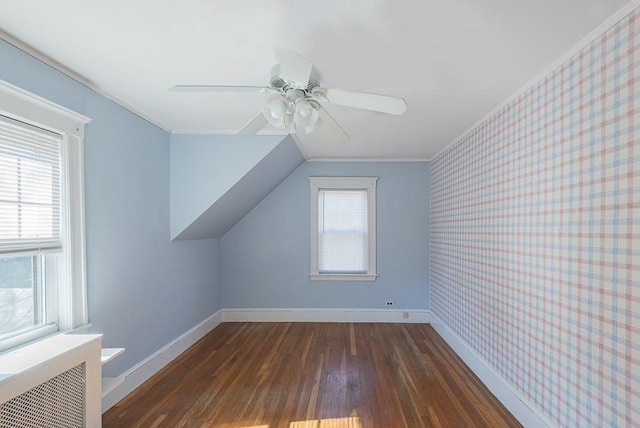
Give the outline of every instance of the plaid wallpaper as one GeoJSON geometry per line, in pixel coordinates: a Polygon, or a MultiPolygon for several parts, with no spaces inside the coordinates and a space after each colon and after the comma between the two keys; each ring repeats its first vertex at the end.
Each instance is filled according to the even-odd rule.
{"type": "Polygon", "coordinates": [[[565,427],[640,427],[640,11],[639,8],[440,154],[431,164],[431,288],[432,310],[552,424],[565,427]]]}

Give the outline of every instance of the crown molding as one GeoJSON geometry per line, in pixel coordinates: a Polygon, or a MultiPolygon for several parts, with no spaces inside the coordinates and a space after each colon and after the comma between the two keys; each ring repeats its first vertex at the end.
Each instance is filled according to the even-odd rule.
{"type": "Polygon", "coordinates": [[[508,98],[490,111],[451,141],[435,154],[430,160],[434,161],[451,148],[455,144],[471,133],[476,128],[510,104],[520,96],[540,82],[581,50],[582,50],[629,14],[640,6],[640,0],[632,0],[621,8],[590,32],[572,47],[517,90],[508,98]]]}
{"type": "Polygon", "coordinates": [[[135,108],[125,101],[103,89],[94,82],[31,46],[8,33],[0,29],[0,38],[20,50],[49,66],[90,89],[119,105],[153,125],[169,133],[170,129],[154,118],[135,108]]]}

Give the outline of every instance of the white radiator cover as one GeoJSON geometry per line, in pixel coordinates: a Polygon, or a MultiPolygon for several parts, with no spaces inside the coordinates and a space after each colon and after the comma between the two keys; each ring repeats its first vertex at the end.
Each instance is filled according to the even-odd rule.
{"type": "Polygon", "coordinates": [[[101,335],[85,334],[61,334],[40,341],[31,345],[0,355],[0,428],[29,428],[33,427],[62,428],[101,427],[101,335]]]}

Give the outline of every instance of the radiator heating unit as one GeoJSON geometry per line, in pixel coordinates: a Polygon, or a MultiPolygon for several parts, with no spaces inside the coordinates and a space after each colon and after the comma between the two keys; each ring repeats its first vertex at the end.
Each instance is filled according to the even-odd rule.
{"type": "Polygon", "coordinates": [[[89,334],[60,334],[0,355],[0,428],[92,428],[101,426],[101,335],[89,334]]]}

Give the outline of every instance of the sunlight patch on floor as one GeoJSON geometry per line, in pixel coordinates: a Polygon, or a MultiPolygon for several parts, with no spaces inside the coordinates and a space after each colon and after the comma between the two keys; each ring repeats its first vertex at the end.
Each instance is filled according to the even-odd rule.
{"type": "MultiPolygon", "coordinates": [[[[249,426],[245,426],[239,427],[237,428],[270,428],[269,425],[253,425],[249,426]]],[[[225,425],[221,426],[219,425],[215,425],[216,428],[220,428],[227,427],[231,428],[233,426],[231,425],[225,425]]],[[[211,425],[209,426],[214,426],[212,425],[211,425]]],[[[205,426],[201,427],[204,428],[204,427],[205,426]]]]}
{"type": "MultiPolygon", "coordinates": [[[[290,422],[289,428],[362,428],[359,417],[355,416],[350,417],[321,419],[290,422]]],[[[237,428],[270,428],[270,425],[243,425],[237,428]]],[[[230,428],[237,425],[215,425],[216,428],[230,428]]],[[[209,427],[214,425],[205,425],[209,427]]]]}
{"type": "Polygon", "coordinates": [[[289,428],[362,428],[359,417],[346,417],[344,418],[321,419],[315,420],[298,421],[290,423],[289,428]]]}

